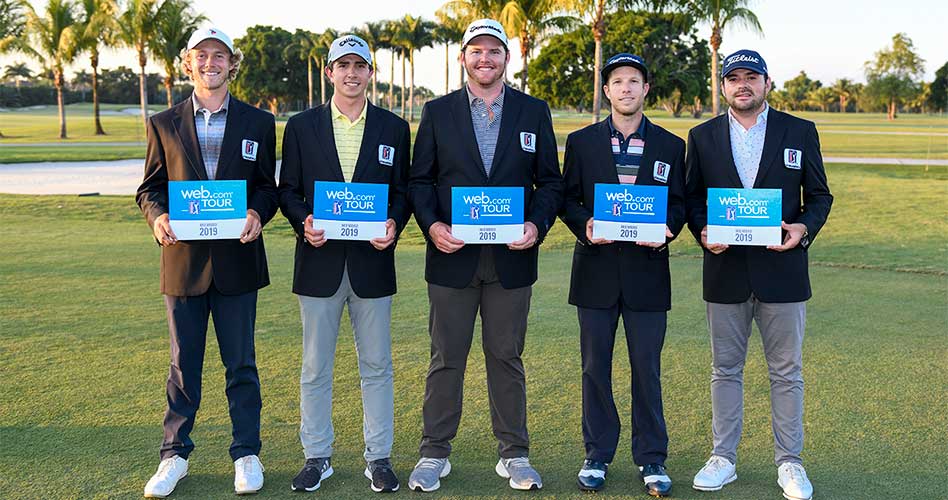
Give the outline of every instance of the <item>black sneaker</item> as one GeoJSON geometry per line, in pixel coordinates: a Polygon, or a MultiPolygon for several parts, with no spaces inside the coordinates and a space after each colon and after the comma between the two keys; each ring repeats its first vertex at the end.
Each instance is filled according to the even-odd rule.
{"type": "Polygon", "coordinates": [[[608,464],[586,459],[578,475],[577,483],[580,491],[600,491],[604,487],[608,464]]]}
{"type": "Polygon", "coordinates": [[[396,492],[399,488],[399,482],[397,477],[388,458],[384,458],[368,462],[364,472],[365,476],[371,480],[371,489],[375,492],[396,492]]]}
{"type": "Polygon", "coordinates": [[[334,472],[329,457],[323,458],[315,458],[307,459],[302,469],[292,481],[292,491],[307,491],[311,492],[319,489],[322,480],[331,476],[334,472]]]}
{"type": "Polygon", "coordinates": [[[672,486],[671,480],[667,474],[664,466],[659,464],[649,464],[640,468],[640,476],[645,483],[645,487],[649,495],[657,497],[664,497],[670,494],[672,486]]]}

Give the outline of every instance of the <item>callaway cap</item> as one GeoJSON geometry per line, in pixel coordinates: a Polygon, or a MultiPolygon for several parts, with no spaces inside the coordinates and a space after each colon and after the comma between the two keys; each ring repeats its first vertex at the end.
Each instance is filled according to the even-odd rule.
{"type": "Polygon", "coordinates": [[[196,30],[191,36],[187,44],[187,50],[192,50],[200,43],[208,39],[214,39],[223,43],[233,55],[234,51],[233,43],[230,37],[215,27],[206,27],[196,30]]]}
{"type": "Polygon", "coordinates": [[[742,49],[731,54],[725,58],[722,66],[721,75],[723,77],[727,76],[730,72],[736,69],[747,69],[762,75],[767,75],[768,72],[766,63],[759,53],[752,50],[742,49]]]}
{"type": "Polygon", "coordinates": [[[613,69],[622,66],[630,66],[639,69],[643,75],[646,84],[648,81],[648,69],[643,58],[637,55],[626,53],[619,53],[609,58],[601,71],[602,80],[605,82],[613,69]]]}
{"type": "Polygon", "coordinates": [[[461,46],[462,50],[468,45],[473,38],[483,35],[489,35],[499,40],[505,48],[509,50],[507,36],[501,24],[495,20],[489,19],[481,19],[473,22],[468,26],[464,33],[461,46]]]}
{"type": "Polygon", "coordinates": [[[357,55],[366,61],[371,67],[372,63],[372,57],[367,43],[361,38],[355,35],[347,34],[335,39],[331,44],[328,56],[328,64],[331,66],[333,62],[346,55],[353,54],[357,55]]]}

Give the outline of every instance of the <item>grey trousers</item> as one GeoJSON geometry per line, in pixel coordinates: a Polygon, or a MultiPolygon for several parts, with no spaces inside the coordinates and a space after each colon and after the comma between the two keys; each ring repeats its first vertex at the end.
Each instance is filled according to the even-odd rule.
{"type": "Polygon", "coordinates": [[[484,246],[474,279],[466,288],[458,289],[428,284],[430,305],[429,332],[431,339],[431,357],[427,376],[423,409],[423,433],[420,449],[421,457],[447,458],[451,451],[450,441],[456,436],[462,411],[464,372],[472,342],[475,319],[479,308],[482,322],[482,338],[486,369],[489,404],[494,435],[498,442],[498,454],[504,458],[528,457],[529,445],[526,417],[526,397],[525,374],[521,356],[523,351],[532,287],[503,289],[496,274],[491,248],[484,246]]]}
{"type": "Polygon", "coordinates": [[[393,443],[393,375],[390,328],[392,296],[367,299],[360,298],[352,291],[346,269],[339,288],[333,296],[324,298],[299,296],[303,330],[303,358],[300,382],[301,406],[300,438],[306,458],[331,457],[334,431],[331,419],[334,357],[343,308],[347,304],[354,334],[358,359],[363,407],[363,432],[365,445],[364,458],[369,461],[390,457],[393,443]]]}
{"type": "Polygon", "coordinates": [[[724,457],[736,463],[736,452],[741,437],[743,420],[743,372],[753,320],[758,326],[768,367],[770,384],[772,431],[774,436],[775,463],[779,465],[786,462],[800,463],[804,440],[803,421],[803,406],[804,386],[802,374],[802,346],[805,325],[806,303],[763,303],[752,296],[747,302],[735,304],[708,303],[707,308],[712,350],[712,375],[711,379],[713,448],[713,454],[724,457]]]}

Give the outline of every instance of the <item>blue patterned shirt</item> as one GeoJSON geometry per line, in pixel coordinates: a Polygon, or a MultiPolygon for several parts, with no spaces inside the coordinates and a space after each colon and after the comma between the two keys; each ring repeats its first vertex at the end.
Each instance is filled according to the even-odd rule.
{"type": "Polygon", "coordinates": [[[481,158],[487,174],[490,174],[500,126],[505,90],[501,91],[500,95],[489,105],[481,98],[475,96],[466,88],[470,104],[472,121],[476,140],[481,158]]]}
{"type": "Polygon", "coordinates": [[[744,188],[753,188],[759,168],[766,134],[767,118],[770,106],[765,102],[763,111],[757,117],[756,123],[749,129],[745,129],[737,120],[729,107],[728,114],[732,157],[744,188]]]}
{"type": "Polygon", "coordinates": [[[195,126],[203,160],[205,165],[206,172],[209,180],[215,180],[226,123],[226,119],[230,97],[229,92],[220,107],[216,111],[212,111],[202,106],[197,100],[196,96],[192,93],[192,100],[194,111],[195,126]]]}

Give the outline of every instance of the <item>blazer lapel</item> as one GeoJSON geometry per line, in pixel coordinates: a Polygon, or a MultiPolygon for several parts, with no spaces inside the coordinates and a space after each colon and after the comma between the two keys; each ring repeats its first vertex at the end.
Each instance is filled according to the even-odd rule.
{"type": "Polygon", "coordinates": [[[231,96],[229,99],[224,136],[222,140],[221,147],[216,176],[216,179],[226,179],[226,173],[230,165],[235,161],[235,157],[239,153],[246,126],[246,120],[241,118],[246,109],[244,105],[231,96]]]}
{"type": "Polygon", "coordinates": [[[519,142],[520,140],[520,131],[515,130],[515,125],[520,112],[521,102],[520,97],[511,89],[505,86],[504,91],[504,100],[500,127],[492,162],[491,173],[495,172],[495,167],[501,164],[500,160],[510,141],[514,138],[519,142]]]}
{"type": "Polygon", "coordinates": [[[766,173],[775,161],[780,149],[786,129],[782,124],[780,115],[772,110],[772,108],[768,108],[767,125],[760,163],[754,185],[755,188],[760,187],[762,181],[765,177],[766,173]]]}
{"type": "Polygon", "coordinates": [[[320,149],[326,157],[327,164],[336,181],[341,182],[345,181],[335,144],[333,129],[331,105],[328,103],[323,105],[323,109],[314,114],[314,126],[320,149]]]}
{"type": "Polygon", "coordinates": [[[181,143],[189,164],[196,174],[198,179],[203,180],[207,180],[207,175],[205,166],[201,154],[194,121],[193,101],[189,98],[183,104],[179,106],[177,115],[173,118],[173,124],[176,133],[181,143]]]}
{"type": "Polygon", "coordinates": [[[377,160],[378,146],[383,128],[377,108],[366,100],[366,104],[367,108],[363,135],[359,154],[353,175],[352,182],[360,182],[366,171],[373,160],[377,160]]]}
{"type": "Polygon", "coordinates": [[[729,117],[726,112],[718,118],[719,123],[712,129],[715,143],[728,178],[734,187],[743,187],[743,185],[734,162],[730,139],[730,128],[729,117]]]}
{"type": "Polygon", "coordinates": [[[596,178],[602,179],[607,183],[619,184],[618,174],[615,165],[615,161],[612,153],[611,136],[610,128],[607,122],[608,117],[598,123],[595,143],[593,146],[595,150],[590,154],[593,161],[592,166],[597,173],[596,178]]]}
{"type": "Polygon", "coordinates": [[[636,184],[643,185],[654,184],[667,185],[667,183],[654,182],[654,164],[657,159],[657,152],[662,149],[659,143],[659,137],[658,133],[654,131],[654,127],[650,121],[643,115],[643,120],[646,120],[645,137],[645,144],[636,180],[636,184]]]}
{"type": "Polygon", "coordinates": [[[479,168],[485,179],[487,178],[487,173],[479,152],[474,132],[468,95],[466,87],[457,92],[453,106],[454,122],[458,128],[458,136],[465,145],[475,164],[479,168]]]}

